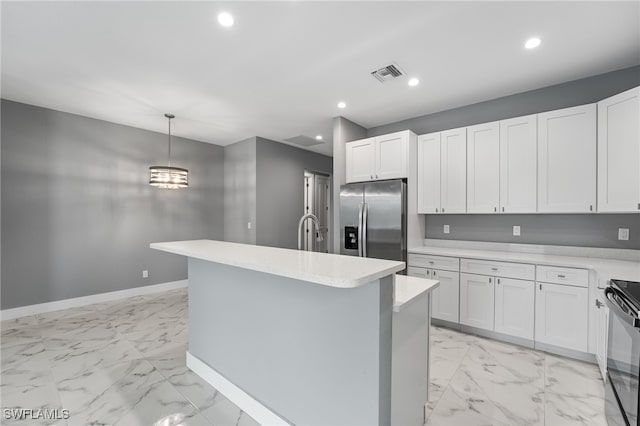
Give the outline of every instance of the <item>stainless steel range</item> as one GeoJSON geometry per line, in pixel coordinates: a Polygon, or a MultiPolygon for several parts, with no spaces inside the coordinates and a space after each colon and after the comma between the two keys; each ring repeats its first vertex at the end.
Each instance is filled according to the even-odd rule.
{"type": "Polygon", "coordinates": [[[640,358],[640,283],[621,280],[611,280],[610,286],[605,290],[606,302],[610,310],[609,321],[607,356],[607,366],[606,403],[605,407],[607,419],[609,426],[626,425],[636,426],[640,425],[638,416],[639,398],[640,358]]]}

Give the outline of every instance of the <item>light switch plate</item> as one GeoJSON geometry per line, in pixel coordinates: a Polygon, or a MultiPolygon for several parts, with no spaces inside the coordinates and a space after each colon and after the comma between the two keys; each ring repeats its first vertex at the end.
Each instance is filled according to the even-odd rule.
{"type": "Polygon", "coordinates": [[[251,229],[252,225],[251,222],[248,222],[247,225],[247,229],[251,229]]]}
{"type": "Polygon", "coordinates": [[[450,227],[449,225],[445,225],[444,224],[443,229],[444,234],[449,234],[450,232],[450,227]]]}
{"type": "Polygon", "coordinates": [[[143,270],[142,273],[142,277],[144,278],[148,278],[149,276],[149,271],[147,270],[143,270]]]}
{"type": "Polygon", "coordinates": [[[520,226],[513,226],[513,236],[520,236],[521,234],[521,230],[520,226]]]}
{"type": "Polygon", "coordinates": [[[629,229],[627,228],[619,228],[618,231],[618,240],[624,241],[628,241],[629,239],[629,229]]]}

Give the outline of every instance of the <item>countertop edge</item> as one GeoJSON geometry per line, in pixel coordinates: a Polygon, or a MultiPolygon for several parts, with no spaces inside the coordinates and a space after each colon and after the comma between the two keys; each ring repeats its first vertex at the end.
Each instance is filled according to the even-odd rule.
{"type": "Polygon", "coordinates": [[[404,275],[395,275],[395,290],[397,293],[398,286],[420,286],[418,291],[406,300],[401,303],[397,303],[394,299],[393,312],[400,312],[413,302],[423,296],[425,296],[440,286],[440,281],[423,278],[411,277],[404,275]]]}

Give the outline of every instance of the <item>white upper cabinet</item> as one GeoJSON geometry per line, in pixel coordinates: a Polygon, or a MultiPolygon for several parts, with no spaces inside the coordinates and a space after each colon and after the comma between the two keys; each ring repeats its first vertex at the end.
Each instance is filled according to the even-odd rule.
{"type": "Polygon", "coordinates": [[[537,119],[536,114],[500,121],[500,213],[535,213],[537,209],[537,166],[536,162],[537,154],[537,130],[536,125],[537,119]]]}
{"type": "Polygon", "coordinates": [[[494,122],[467,127],[467,213],[497,213],[500,206],[500,131],[499,122],[494,122]]]}
{"type": "Polygon", "coordinates": [[[433,213],[440,213],[441,207],[441,134],[438,132],[419,136],[418,141],[418,213],[424,214],[433,213]]]}
{"type": "Polygon", "coordinates": [[[408,174],[409,148],[409,130],[370,138],[346,143],[346,183],[401,178],[406,178],[408,174]]]}
{"type": "Polygon", "coordinates": [[[346,183],[374,180],[375,171],[375,137],[352,142],[346,144],[346,183]]]}
{"type": "Polygon", "coordinates": [[[640,86],[604,100],[598,103],[598,212],[640,212],[640,86]]]}
{"type": "Polygon", "coordinates": [[[394,179],[407,177],[407,169],[409,142],[409,135],[407,131],[381,136],[375,138],[375,179],[394,179]]]}
{"type": "Polygon", "coordinates": [[[466,213],[466,149],[467,145],[466,132],[466,128],[461,128],[441,132],[441,213],[466,213]]]}
{"type": "Polygon", "coordinates": [[[545,213],[582,213],[595,212],[596,205],[596,104],[580,106],[538,114],[538,211],[545,213]]]}

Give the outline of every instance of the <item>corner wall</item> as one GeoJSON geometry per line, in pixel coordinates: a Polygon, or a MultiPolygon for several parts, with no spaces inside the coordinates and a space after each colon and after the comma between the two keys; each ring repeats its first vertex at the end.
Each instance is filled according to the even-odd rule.
{"type": "Polygon", "coordinates": [[[226,241],[249,244],[256,244],[256,136],[224,147],[224,240],[226,241]],[[252,223],[249,229],[248,223],[252,223]]]}

